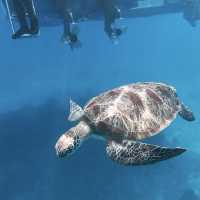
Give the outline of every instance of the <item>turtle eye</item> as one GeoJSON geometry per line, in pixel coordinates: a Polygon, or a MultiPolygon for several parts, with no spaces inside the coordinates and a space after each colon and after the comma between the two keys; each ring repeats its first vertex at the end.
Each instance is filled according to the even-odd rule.
{"type": "Polygon", "coordinates": [[[74,148],[71,146],[70,146],[67,151],[69,152],[67,153],[71,153],[72,152],[74,148]]]}

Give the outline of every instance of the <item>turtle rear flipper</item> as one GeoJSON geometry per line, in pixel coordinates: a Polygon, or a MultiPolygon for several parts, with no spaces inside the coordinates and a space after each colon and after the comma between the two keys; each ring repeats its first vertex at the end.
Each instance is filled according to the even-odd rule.
{"type": "Polygon", "coordinates": [[[181,104],[181,110],[179,111],[179,115],[184,119],[188,121],[194,121],[195,119],[195,117],[192,111],[187,107],[183,104],[181,104]]]}
{"type": "Polygon", "coordinates": [[[121,164],[126,165],[140,165],[151,164],[160,161],[168,159],[179,155],[186,151],[186,149],[178,148],[172,148],[162,147],[155,145],[143,143],[136,141],[123,140],[122,143],[117,143],[114,141],[109,142],[106,151],[109,157],[113,160],[121,164]]]}

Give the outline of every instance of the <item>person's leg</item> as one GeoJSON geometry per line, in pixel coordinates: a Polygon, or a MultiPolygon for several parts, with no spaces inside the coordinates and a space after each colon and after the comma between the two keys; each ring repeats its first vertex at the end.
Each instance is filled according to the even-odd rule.
{"type": "Polygon", "coordinates": [[[74,19],[73,21],[73,16],[71,12],[72,11],[67,10],[64,15],[64,36],[68,42],[68,45],[69,43],[72,48],[73,46],[77,41],[78,43],[78,38],[77,34],[72,32],[71,27],[71,23],[73,23],[74,19]]]}
{"type": "Polygon", "coordinates": [[[64,34],[66,35],[70,35],[71,33],[70,25],[73,21],[73,19],[72,14],[69,10],[65,9],[63,14],[64,24],[64,34]]]}
{"type": "Polygon", "coordinates": [[[29,32],[28,25],[26,20],[25,11],[24,7],[22,3],[22,0],[13,0],[13,4],[14,8],[15,11],[19,21],[20,27],[12,36],[13,39],[16,39],[24,35],[25,34],[29,34],[29,32]]]}
{"type": "Polygon", "coordinates": [[[37,34],[39,31],[39,27],[38,18],[37,18],[33,4],[33,0],[25,0],[23,1],[24,7],[25,7],[30,19],[30,26],[31,24],[30,30],[31,34],[37,34]]]}
{"type": "Polygon", "coordinates": [[[64,27],[63,34],[61,40],[65,43],[69,44],[71,47],[72,49],[74,45],[74,44],[78,42],[78,37],[76,33],[72,33],[71,26],[71,25],[74,21],[72,12],[70,10],[70,4],[69,0],[58,0],[57,4],[62,18],[63,18],[63,29],[64,27]]]}
{"type": "Polygon", "coordinates": [[[19,21],[21,27],[28,27],[25,14],[25,11],[21,0],[13,0],[13,6],[19,21]]]}
{"type": "Polygon", "coordinates": [[[67,36],[66,37],[70,34],[70,24],[71,22],[69,13],[68,8],[69,8],[68,1],[69,0],[57,0],[57,6],[59,10],[59,12],[63,20],[63,29],[64,27],[63,33],[63,37],[67,36]]]}
{"type": "Polygon", "coordinates": [[[112,24],[114,24],[115,20],[118,18],[120,18],[120,11],[116,6],[114,0],[99,0],[100,3],[99,4],[101,7],[103,11],[104,19],[104,29],[107,35],[111,38],[115,36],[115,30],[116,29],[112,28],[112,24]]]}
{"type": "Polygon", "coordinates": [[[113,33],[112,25],[113,21],[110,17],[109,14],[104,13],[104,30],[108,36],[109,37],[111,38],[113,33]]]}
{"type": "Polygon", "coordinates": [[[98,0],[99,4],[100,8],[101,7],[104,18],[104,29],[105,33],[109,36],[107,37],[111,37],[112,35],[112,31],[113,33],[112,27],[111,27],[113,22],[113,18],[111,12],[111,3],[110,5],[111,0],[98,0]]]}
{"type": "Polygon", "coordinates": [[[121,16],[121,12],[119,8],[115,5],[114,4],[112,8],[113,10],[113,15],[115,16],[113,16],[115,20],[120,18],[121,16]]]}

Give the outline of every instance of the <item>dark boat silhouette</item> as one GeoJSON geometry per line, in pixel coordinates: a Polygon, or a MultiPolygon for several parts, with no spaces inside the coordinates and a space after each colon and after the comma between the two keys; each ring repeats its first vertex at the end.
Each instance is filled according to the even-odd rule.
{"type": "MultiPolygon", "coordinates": [[[[129,18],[146,17],[150,16],[182,12],[184,5],[182,0],[137,0],[139,1],[133,0],[117,0],[117,4],[121,11],[121,18],[129,18]]],[[[56,0],[34,0],[34,6],[40,21],[40,26],[54,26],[61,25],[62,22],[61,15],[58,10],[56,4],[56,0]]],[[[103,16],[102,17],[102,12],[95,0],[74,0],[72,5],[73,15],[75,22],[102,20],[103,16]]],[[[5,9],[13,31],[13,33],[17,22],[17,20],[12,4],[12,0],[2,0],[5,9]]]]}

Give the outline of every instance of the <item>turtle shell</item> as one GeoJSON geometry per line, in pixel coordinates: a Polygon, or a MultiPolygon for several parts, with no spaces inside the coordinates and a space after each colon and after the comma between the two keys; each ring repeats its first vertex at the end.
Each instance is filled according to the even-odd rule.
{"type": "Polygon", "coordinates": [[[93,98],[88,102],[84,108],[85,113],[91,124],[96,130],[98,132],[112,138],[115,137],[115,139],[143,139],[154,135],[158,133],[169,125],[175,118],[177,114],[181,108],[180,103],[176,94],[176,90],[172,87],[165,84],[159,83],[154,83],[149,82],[145,83],[140,83],[132,84],[120,87],[103,93],[98,96],[93,98]]]}

